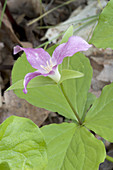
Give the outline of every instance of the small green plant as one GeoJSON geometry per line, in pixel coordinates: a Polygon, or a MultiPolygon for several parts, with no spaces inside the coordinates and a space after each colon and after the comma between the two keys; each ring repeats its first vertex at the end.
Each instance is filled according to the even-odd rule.
{"type": "MultiPolygon", "coordinates": [[[[28,49],[17,46],[14,49],[14,54],[22,50],[25,52],[15,63],[12,71],[12,86],[7,90],[13,90],[17,96],[26,100],[33,105],[56,112],[68,119],[71,119],[71,123],[51,124],[43,127],[39,129],[31,120],[14,116],[7,119],[0,125],[0,167],[5,170],[9,169],[36,170],[98,170],[100,163],[104,162],[105,158],[112,162],[113,162],[113,158],[106,155],[105,147],[102,141],[97,139],[91,132],[92,131],[110,142],[113,142],[113,83],[104,87],[99,98],[89,92],[93,72],[89,60],[83,54],[77,51],[84,51],[91,47],[86,41],[79,37],[73,36],[73,27],[71,26],[66,32],[63,37],[60,44],[56,44],[45,51],[41,48],[35,49],[28,49]]],[[[113,0],[111,0],[107,5],[100,15],[98,23],[91,38],[90,43],[95,45],[98,48],[109,48],[113,49],[113,0]]]]}

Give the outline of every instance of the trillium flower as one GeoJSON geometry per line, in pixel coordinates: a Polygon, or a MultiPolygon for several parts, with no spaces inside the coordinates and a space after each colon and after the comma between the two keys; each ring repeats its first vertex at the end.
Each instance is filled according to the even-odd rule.
{"type": "Polygon", "coordinates": [[[30,73],[26,74],[25,78],[24,79],[24,89],[23,91],[26,95],[27,91],[27,86],[30,80],[36,77],[41,75],[50,77],[52,79],[57,83],[59,82],[61,76],[58,70],[58,65],[62,63],[63,59],[66,57],[70,57],[74,55],[76,53],[80,51],[84,51],[89,50],[87,49],[91,47],[85,40],[80,37],[76,36],[71,36],[68,41],[68,42],[61,44],[55,49],[52,55],[52,57],[42,48],[33,49],[31,48],[23,48],[19,46],[18,45],[14,47],[14,54],[19,53],[17,52],[23,51],[27,54],[26,55],[28,61],[31,65],[33,68],[37,69],[37,71],[30,73]]]}

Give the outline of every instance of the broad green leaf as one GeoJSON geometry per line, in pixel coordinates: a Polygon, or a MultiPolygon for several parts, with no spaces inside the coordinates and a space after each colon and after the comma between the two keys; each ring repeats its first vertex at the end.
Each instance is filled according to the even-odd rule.
{"type": "Polygon", "coordinates": [[[49,54],[51,57],[53,53],[53,52],[58,45],[59,44],[56,44],[50,47],[46,50],[49,54]]]}
{"type": "Polygon", "coordinates": [[[53,124],[45,126],[41,128],[43,134],[44,134],[47,145],[48,151],[47,150],[48,156],[48,164],[46,169],[44,170],[98,170],[99,166],[100,163],[104,161],[106,154],[105,150],[104,145],[101,141],[97,140],[85,127],[81,126],[77,126],[73,123],[64,123],[57,125],[58,124],[53,124]]]}
{"type": "Polygon", "coordinates": [[[59,84],[63,82],[64,80],[76,78],[82,77],[85,75],[82,73],[77,71],[64,69],[65,70],[62,70],[61,74],[61,78],[59,82],[59,84]]]}
{"type": "MultiPolygon", "coordinates": [[[[50,110],[54,112],[57,112],[62,115],[70,119],[76,119],[75,115],[70,107],[61,90],[57,84],[52,84],[54,85],[47,85],[39,87],[36,87],[28,89],[28,93],[26,94],[23,93],[22,89],[18,89],[14,91],[18,97],[23,98],[33,105],[37,106],[38,107],[44,108],[48,110],[50,110]]],[[[22,57],[18,59],[14,65],[12,72],[12,84],[14,84],[19,81],[23,79],[25,75],[29,72],[31,72],[32,68],[30,64],[28,62],[25,55],[22,56],[22,57]]]]}
{"type": "Polygon", "coordinates": [[[27,60],[26,55],[24,52],[21,57],[20,56],[16,62],[15,62],[12,72],[12,84],[13,84],[20,80],[23,80],[26,74],[32,72],[36,71],[36,69],[35,69],[31,66],[27,60]],[[19,65],[20,63],[19,67],[17,66],[19,62],[19,65]]]}
{"type": "Polygon", "coordinates": [[[83,121],[85,117],[88,110],[88,108],[89,110],[92,104],[93,104],[96,99],[96,96],[93,94],[89,92],[88,92],[86,105],[85,106],[84,113],[82,119],[83,121]]]}
{"type": "Polygon", "coordinates": [[[16,170],[22,169],[23,170],[44,170],[47,164],[47,160],[46,145],[41,132],[37,125],[36,125],[30,120],[26,118],[17,117],[15,116],[11,116],[3,122],[0,126],[0,168],[1,166],[4,170],[5,167],[16,170]]]}
{"type": "Polygon", "coordinates": [[[60,89],[57,85],[49,85],[47,86],[37,87],[28,89],[28,93],[26,94],[24,94],[22,90],[15,90],[15,92],[17,96],[26,100],[33,105],[41,108],[44,108],[51,111],[56,112],[57,112],[62,115],[68,118],[69,119],[77,120],[76,119],[76,118],[66,99],[65,98],[60,89]]]}
{"type": "Polygon", "coordinates": [[[101,14],[100,15],[98,23],[93,33],[93,35],[90,41],[90,43],[93,43],[96,47],[101,48],[112,48],[113,50],[113,0],[111,0],[106,6],[103,10],[101,14]]]}
{"type": "MultiPolygon", "coordinates": [[[[39,76],[35,78],[30,81],[28,85],[27,89],[31,88],[38,87],[46,85],[51,85],[56,84],[55,81],[54,81],[48,77],[40,76],[39,76]]],[[[7,91],[17,89],[23,89],[24,88],[23,81],[24,83],[24,79],[23,79],[21,80],[20,80],[15,83],[7,89],[7,91]]]]}
{"type": "Polygon", "coordinates": [[[68,41],[69,37],[71,37],[73,34],[73,26],[71,25],[67,30],[64,35],[60,43],[60,44],[65,43],[68,41]]]}
{"type": "MultiPolygon", "coordinates": [[[[87,95],[90,87],[92,76],[92,68],[88,59],[84,55],[80,53],[76,53],[74,56],[69,58],[69,68],[66,68],[73,70],[78,71],[84,74],[84,76],[77,79],[74,79],[66,80],[63,82],[63,86],[67,96],[74,108],[81,118],[82,118],[84,111],[87,100],[87,95]]],[[[65,63],[63,61],[62,65],[62,69],[64,69],[64,67],[66,67],[65,63]]],[[[68,61],[68,58],[67,59],[68,61]]]]}
{"type": "Polygon", "coordinates": [[[100,136],[104,138],[110,142],[113,142],[113,111],[113,82],[112,84],[105,86],[102,91],[101,96],[97,99],[96,100],[91,108],[88,112],[86,116],[85,122],[85,126],[90,129],[92,130],[100,136]]]}

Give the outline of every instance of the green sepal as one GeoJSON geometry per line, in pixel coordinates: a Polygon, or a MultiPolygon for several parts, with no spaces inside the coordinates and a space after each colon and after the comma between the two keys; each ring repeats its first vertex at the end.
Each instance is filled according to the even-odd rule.
{"type": "Polygon", "coordinates": [[[60,43],[60,44],[65,43],[68,41],[69,37],[71,37],[73,34],[73,25],[71,25],[64,34],[62,39],[60,43]]]}
{"type": "Polygon", "coordinates": [[[62,69],[60,81],[57,83],[59,84],[66,80],[75,78],[79,78],[84,76],[84,74],[78,71],[65,69],[63,71],[62,69]]]}

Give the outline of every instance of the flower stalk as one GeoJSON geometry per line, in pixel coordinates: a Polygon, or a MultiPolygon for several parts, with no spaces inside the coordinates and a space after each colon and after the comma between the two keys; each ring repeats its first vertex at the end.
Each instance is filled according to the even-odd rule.
{"type": "Polygon", "coordinates": [[[79,124],[82,125],[82,122],[79,116],[74,108],[71,103],[65,92],[62,82],[60,85],[62,92],[66,99],[71,108],[75,115],[77,119],[79,124]]]}
{"type": "Polygon", "coordinates": [[[111,161],[109,162],[113,162],[113,157],[106,155],[106,160],[111,161]]]}

